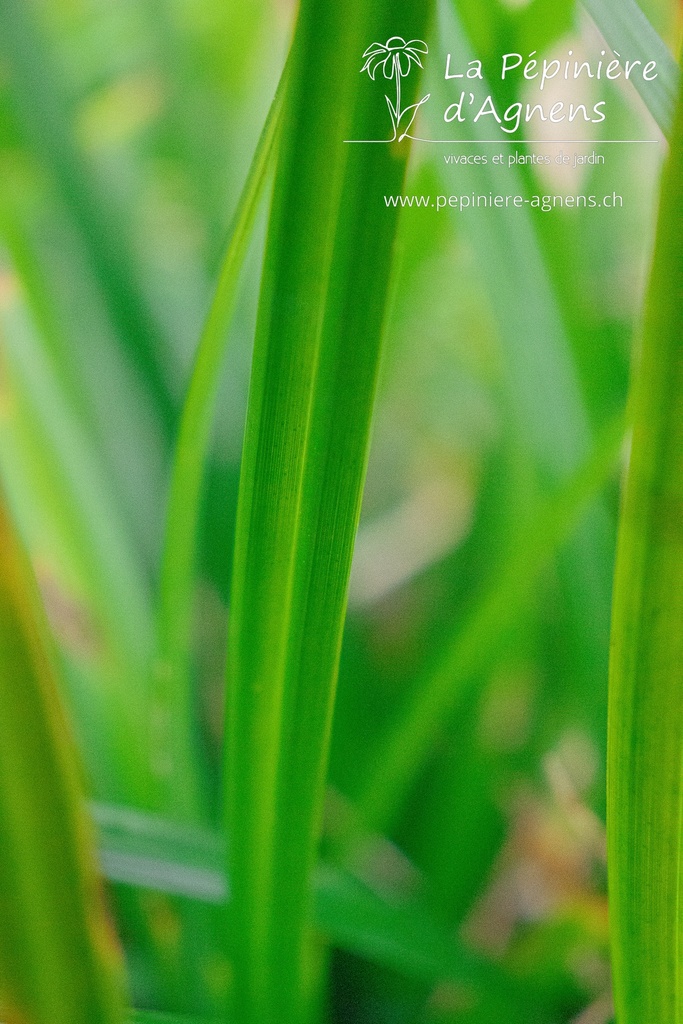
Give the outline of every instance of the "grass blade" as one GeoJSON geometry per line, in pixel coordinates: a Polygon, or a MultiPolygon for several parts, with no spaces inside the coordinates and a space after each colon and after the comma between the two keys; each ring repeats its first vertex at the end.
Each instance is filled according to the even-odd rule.
{"type": "Polygon", "coordinates": [[[0,48],[9,66],[9,88],[23,131],[37,158],[53,177],[65,209],[83,244],[84,252],[100,288],[112,323],[131,363],[145,381],[156,404],[157,413],[169,431],[174,411],[164,364],[168,351],[133,269],[136,265],[131,246],[110,213],[111,196],[104,196],[80,151],[75,137],[74,118],[51,53],[44,40],[34,10],[20,0],[3,0],[0,10],[0,48]]]}
{"type": "Polygon", "coordinates": [[[350,875],[328,866],[320,866],[316,874],[315,904],[317,926],[333,940],[335,946],[411,977],[432,983],[447,980],[474,987],[482,985],[504,987],[509,995],[512,985],[499,974],[495,967],[489,965],[436,925],[417,903],[388,902],[350,875]]]}
{"type": "MultiPolygon", "coordinates": [[[[97,452],[86,429],[65,396],[54,361],[44,349],[19,301],[8,305],[0,311],[0,326],[9,328],[3,334],[7,370],[16,407],[3,417],[2,431],[8,435],[4,442],[7,453],[12,451],[12,434],[23,435],[15,472],[16,489],[19,493],[19,476],[34,476],[50,484],[39,497],[44,501],[58,494],[57,512],[63,511],[63,528],[71,533],[70,546],[75,558],[79,558],[102,620],[112,619],[112,627],[128,659],[127,672],[135,665],[138,673],[149,657],[152,626],[151,599],[138,555],[127,534],[119,505],[99,462],[97,452]],[[34,458],[20,457],[28,449],[34,458]]],[[[37,497],[25,486],[26,494],[22,499],[27,505],[37,497]]],[[[29,523],[32,518],[27,510],[23,516],[29,523]]]]}
{"type": "Polygon", "coordinates": [[[358,519],[397,211],[385,208],[381,192],[400,192],[407,154],[406,145],[344,146],[344,138],[387,138],[386,106],[359,73],[361,55],[372,40],[389,38],[398,20],[409,39],[424,35],[429,4],[351,3],[341,7],[317,0],[302,4],[290,65],[290,81],[264,270],[239,497],[228,668],[228,816],[237,949],[236,968],[236,1013],[242,1024],[298,1024],[307,1017],[315,972],[308,943],[309,888],[321,813],[329,735],[353,542],[358,519]]]}
{"type": "Polygon", "coordinates": [[[512,627],[526,604],[537,574],[562,544],[567,541],[586,507],[601,489],[612,472],[624,434],[623,421],[619,416],[596,445],[593,455],[534,519],[520,539],[507,564],[477,602],[468,617],[462,622],[424,678],[417,681],[410,700],[394,722],[379,748],[373,755],[367,783],[359,798],[358,808],[363,825],[382,831],[391,819],[402,797],[416,778],[443,719],[463,696],[466,685],[495,653],[496,640],[512,627]]]}
{"type": "MultiPolygon", "coordinates": [[[[528,450],[541,486],[559,488],[586,462],[592,447],[592,427],[572,341],[572,320],[562,308],[541,232],[526,206],[519,210],[499,210],[500,216],[485,218],[475,209],[461,210],[456,223],[466,231],[490,296],[505,359],[504,382],[507,398],[523,443],[528,450]],[[511,251],[520,258],[509,259],[511,251]]],[[[581,523],[572,540],[560,554],[560,568],[567,580],[567,595],[575,608],[582,634],[588,639],[585,671],[586,685],[594,689],[593,680],[607,677],[606,645],[609,633],[610,597],[613,568],[612,526],[604,503],[597,503],[581,523]]],[[[520,168],[489,162],[486,166],[461,165],[458,171],[459,189],[466,192],[530,195],[520,168]]],[[[456,47],[468,60],[475,57],[464,23],[451,0],[442,0],[439,9],[443,49],[456,47]]],[[[475,138],[486,138],[490,132],[483,119],[471,127],[475,138]]],[[[433,84],[433,90],[447,103],[446,81],[433,84]]],[[[439,160],[444,192],[450,191],[445,162],[439,160]]],[[[490,81],[483,88],[495,92],[490,81]]]]}
{"type": "MultiPolygon", "coordinates": [[[[419,902],[391,902],[374,892],[350,874],[330,865],[320,865],[314,875],[314,910],[316,926],[334,946],[417,979],[433,982],[448,979],[475,986],[481,984],[503,984],[496,971],[452,939],[443,928],[435,923],[419,902]]],[[[177,825],[162,818],[126,808],[97,804],[90,808],[99,831],[101,864],[106,877],[113,882],[165,892],[208,903],[227,903],[230,886],[224,874],[225,844],[222,836],[204,829],[177,825]]]]}
{"type": "Polygon", "coordinates": [[[225,844],[222,836],[197,826],[187,826],[129,808],[94,803],[91,810],[100,838],[100,862],[105,876],[111,881],[146,889],[184,896],[203,902],[220,904],[227,901],[228,891],[224,870],[225,858],[225,844]]]}
{"type": "Polygon", "coordinates": [[[218,284],[199,344],[183,409],[171,476],[161,572],[152,701],[153,721],[152,749],[158,777],[158,806],[182,818],[196,818],[200,810],[199,787],[193,750],[193,715],[190,658],[193,583],[203,475],[229,321],[233,312],[239,279],[268,175],[280,119],[286,74],[283,75],[257,147],[233,222],[218,284]]]}
{"type": "Polygon", "coordinates": [[[4,504],[0,504],[0,554],[3,572],[0,578],[0,818],[4,830],[0,850],[0,1016],[9,1021],[29,1020],[34,1024],[115,1024],[122,1019],[121,968],[118,951],[105,912],[89,841],[90,837],[72,748],[59,704],[38,599],[29,568],[9,522],[4,504]]]}
{"type": "Polygon", "coordinates": [[[633,398],[634,438],[622,513],[615,585],[609,707],[608,780],[608,855],[615,1000],[619,1024],[679,1024],[683,1013],[683,894],[681,881],[683,842],[683,703],[680,684],[683,661],[683,547],[681,527],[683,500],[683,207],[683,103],[679,103],[673,135],[671,156],[664,178],[658,234],[646,311],[642,352],[636,372],[633,398]]]}
{"type": "MultiPolygon", "coordinates": [[[[100,748],[85,752],[97,762],[111,759],[118,792],[97,794],[110,799],[134,800],[146,805],[150,797],[150,774],[147,770],[149,735],[144,723],[148,700],[147,675],[152,639],[152,607],[147,583],[136,552],[127,536],[116,500],[87,433],[64,392],[52,357],[42,346],[18,298],[0,308],[0,324],[5,342],[6,370],[12,399],[0,417],[0,462],[9,497],[25,530],[34,556],[42,565],[48,585],[55,578],[58,594],[61,581],[75,575],[94,623],[89,629],[97,681],[91,681],[90,711],[97,705],[99,720],[108,722],[107,738],[100,748]]],[[[66,651],[75,665],[80,651],[66,651]]],[[[90,675],[91,659],[82,659],[90,675]]],[[[90,762],[91,779],[97,776],[90,762]]],[[[83,722],[75,720],[77,730],[83,722]]]]}
{"type": "MultiPolygon", "coordinates": [[[[156,429],[149,430],[150,405],[144,389],[136,387],[134,370],[130,367],[115,335],[101,316],[85,317],[78,322],[68,316],[70,307],[97,303],[96,290],[83,273],[84,268],[69,267],[68,280],[79,296],[70,298],[59,277],[59,259],[51,258],[41,243],[42,220],[22,191],[24,185],[16,154],[3,154],[3,190],[0,194],[0,236],[9,264],[21,283],[20,304],[27,309],[39,343],[53,366],[62,395],[62,401],[69,404],[87,432],[118,501],[126,525],[147,566],[157,559],[158,537],[158,487],[166,477],[164,441],[156,429]],[[109,385],[105,392],[98,386],[105,378],[109,385]],[[143,432],[147,443],[139,444],[143,432]]],[[[64,223],[50,202],[48,217],[60,235],[64,223]]],[[[49,419],[49,408],[41,411],[49,419]]]]}
{"type": "Polygon", "coordinates": [[[632,80],[634,85],[650,113],[664,134],[669,135],[672,125],[678,89],[679,69],[667,46],[656,32],[635,0],[583,0],[583,4],[611,48],[630,60],[639,59],[645,64],[653,60],[657,62],[658,77],[650,82],[636,76],[632,80]]]}
{"type": "MultiPolygon", "coordinates": [[[[501,217],[483,219],[475,208],[459,211],[453,223],[466,229],[489,292],[503,346],[506,380],[513,412],[543,479],[557,483],[577,469],[590,450],[589,422],[566,327],[532,217],[527,207],[519,210],[500,210],[501,217]],[[509,259],[510,252],[519,254],[517,259],[509,259]]],[[[490,162],[484,166],[463,165],[459,167],[459,187],[463,193],[525,194],[525,185],[517,168],[490,162]]],[[[477,57],[453,0],[441,0],[439,7],[440,46],[446,52],[455,46],[467,61],[477,57]]],[[[439,110],[449,103],[449,87],[442,77],[430,84],[439,101],[439,110]]],[[[489,139],[490,129],[483,119],[469,128],[472,138],[489,139]]],[[[437,163],[446,193],[452,186],[443,158],[437,163]]],[[[486,80],[482,89],[493,92],[493,87],[486,80]]]]}

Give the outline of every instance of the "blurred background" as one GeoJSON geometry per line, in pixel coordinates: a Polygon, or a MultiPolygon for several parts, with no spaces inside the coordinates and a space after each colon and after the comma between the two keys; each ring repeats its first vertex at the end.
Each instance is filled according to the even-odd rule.
{"type": "MultiPolygon", "coordinates": [[[[347,953],[332,953],[328,1019],[345,1024],[531,1021],[597,1024],[611,1020],[604,836],[604,776],[609,613],[625,403],[652,241],[662,145],[599,145],[601,139],[662,139],[636,90],[622,83],[590,82],[590,102],[608,100],[608,122],[591,129],[604,166],[447,167],[441,148],[415,144],[408,187],[410,193],[621,194],[623,209],[448,212],[409,208],[403,213],[364,510],[355,554],[333,742],[324,849],[392,899],[419,892],[442,925],[531,996],[520,1012],[492,983],[475,994],[455,985],[418,982],[347,953]],[[348,854],[344,830],[358,805],[379,835],[348,854]]],[[[148,747],[149,664],[170,459],[193,354],[219,270],[227,230],[286,55],[296,10],[288,0],[0,0],[0,476],[35,567],[59,650],[67,704],[79,744],[89,795],[101,804],[150,807],[141,764],[148,747]]],[[[226,629],[239,466],[266,210],[254,238],[229,339],[204,497],[193,662],[203,775],[218,823],[226,629]]],[[[213,915],[178,898],[113,886],[111,900],[125,947],[135,1005],[190,1012],[210,1009],[229,985],[229,966],[215,950],[213,915]]],[[[587,14],[567,3],[456,0],[429,46],[497,66],[502,52],[577,53],[594,60],[605,43],[587,14]]],[[[673,52],[677,52],[681,15],[675,0],[643,0],[642,9],[673,52]]],[[[518,152],[556,154],[536,125],[518,152]]],[[[518,99],[516,80],[489,84],[504,106],[518,99]]]]}

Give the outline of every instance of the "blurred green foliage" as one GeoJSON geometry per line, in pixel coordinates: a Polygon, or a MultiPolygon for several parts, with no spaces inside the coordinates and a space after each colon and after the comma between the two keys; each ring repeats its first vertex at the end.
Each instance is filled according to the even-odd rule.
{"type": "MultiPolygon", "coordinates": [[[[608,637],[618,491],[618,458],[632,349],[649,261],[660,155],[658,146],[601,146],[608,162],[560,177],[553,167],[446,167],[439,147],[413,145],[407,192],[621,193],[623,210],[404,211],[400,218],[370,460],[343,641],[316,899],[316,922],[332,946],[320,1015],[331,1024],[533,1024],[610,1019],[604,819],[608,637]]],[[[221,333],[226,352],[210,442],[202,457],[191,636],[180,639],[184,707],[175,706],[201,798],[184,821],[172,823],[181,799],[163,742],[173,732],[158,716],[159,594],[171,466],[193,359],[220,272],[226,238],[289,48],[297,10],[289,0],[0,0],[0,473],[14,520],[25,539],[54,636],[62,693],[85,769],[88,795],[103,807],[103,862],[135,1007],[178,1015],[221,1014],[232,985],[234,936],[220,906],[222,878],[213,831],[221,831],[225,653],[241,456],[264,243],[265,202],[256,222],[232,318],[221,333]]],[[[590,17],[570,3],[443,0],[429,39],[433,55],[450,47],[488,63],[508,49],[596,53],[603,44],[590,17]]],[[[634,90],[602,82],[593,86],[610,107],[609,138],[656,138],[658,128],[634,90]]],[[[680,13],[672,0],[651,0],[641,8],[670,50],[676,50],[680,13]]],[[[357,188],[356,223],[377,215],[374,193],[357,188]]],[[[517,100],[516,84],[490,82],[505,103],[517,100]]],[[[440,88],[438,58],[424,72],[430,87],[440,88]]],[[[367,96],[383,104],[381,84],[366,81],[367,96]]],[[[326,200],[311,192],[310,220],[326,200]]],[[[325,186],[330,167],[310,168],[325,186]]],[[[519,152],[544,149],[528,138],[519,152]]]]}

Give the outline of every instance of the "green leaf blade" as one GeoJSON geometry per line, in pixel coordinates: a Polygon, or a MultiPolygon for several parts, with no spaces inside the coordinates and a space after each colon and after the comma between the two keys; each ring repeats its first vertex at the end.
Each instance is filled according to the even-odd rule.
{"type": "MultiPolygon", "coordinates": [[[[447,979],[457,981],[473,988],[493,985],[508,994],[513,990],[498,967],[489,964],[456,940],[431,915],[420,899],[389,899],[372,890],[347,871],[321,862],[314,872],[314,916],[316,927],[334,946],[411,977],[432,983],[447,979]]],[[[107,878],[112,882],[178,895],[206,903],[228,903],[230,887],[224,873],[225,836],[194,826],[181,826],[155,815],[116,806],[96,804],[90,808],[99,832],[100,863],[107,878]]]]}
{"type": "Polygon", "coordinates": [[[0,1016],[9,1021],[30,1020],[32,1024],[119,1024],[123,1016],[121,959],[107,918],[97,878],[76,764],[59,703],[38,600],[28,565],[16,539],[3,504],[0,508],[0,549],[3,570],[0,580],[0,817],[3,833],[0,845],[0,1016]]]}
{"type": "Polygon", "coordinates": [[[570,541],[582,518],[613,472],[624,435],[624,419],[619,415],[603,432],[590,456],[533,518],[496,576],[482,592],[469,613],[456,627],[418,681],[405,705],[392,722],[372,758],[372,766],[358,801],[359,819],[365,827],[383,831],[390,825],[401,802],[414,784],[429,754],[444,718],[452,715],[463,699],[468,686],[489,663],[507,632],[514,627],[529,599],[538,574],[559,550],[570,541]]]}
{"type": "Polygon", "coordinates": [[[666,45],[656,32],[635,0],[583,0],[583,5],[590,15],[612,49],[629,59],[640,58],[644,65],[653,60],[657,62],[657,77],[649,82],[635,76],[632,80],[648,110],[665,136],[669,135],[672,126],[680,73],[675,61],[666,45]]]}
{"type": "Polygon", "coordinates": [[[168,347],[136,273],[133,247],[111,212],[112,197],[107,195],[93,173],[77,142],[74,105],[67,97],[54,53],[46,43],[37,12],[21,2],[7,0],[0,8],[0,50],[9,67],[10,95],[27,141],[41,167],[45,168],[59,191],[61,202],[103,297],[109,317],[128,360],[145,382],[156,412],[166,432],[170,431],[175,409],[164,362],[168,347]]]}
{"type": "Polygon", "coordinates": [[[683,105],[679,101],[668,168],[665,174],[657,242],[646,313],[642,353],[634,382],[634,440],[622,515],[615,584],[610,681],[608,767],[608,850],[615,999],[619,1024],[679,1024],[683,1013],[683,905],[681,856],[683,848],[683,703],[680,680],[683,661],[683,362],[681,313],[683,294],[683,105]]]}
{"type": "MultiPolygon", "coordinates": [[[[309,942],[310,882],[321,813],[328,744],[353,542],[360,506],[396,215],[383,204],[380,189],[399,192],[407,156],[407,146],[345,146],[345,137],[385,138],[386,112],[381,96],[359,73],[361,55],[372,39],[390,37],[389,13],[384,4],[352,5],[343,10],[315,1],[303,4],[291,59],[290,84],[265,265],[240,488],[229,653],[228,772],[228,826],[232,839],[231,872],[238,943],[236,974],[238,1017],[245,1022],[292,1024],[305,1020],[314,982],[309,942]]],[[[424,34],[428,3],[401,11],[414,36],[424,34]]]]}
{"type": "Polygon", "coordinates": [[[227,342],[227,330],[234,308],[240,275],[270,168],[279,127],[286,76],[284,72],[260,137],[235,214],[214,298],[199,343],[183,411],[172,465],[159,590],[152,702],[152,744],[156,769],[157,806],[182,818],[196,819],[202,811],[193,745],[193,710],[190,657],[194,574],[198,540],[202,484],[221,368],[227,342]]]}

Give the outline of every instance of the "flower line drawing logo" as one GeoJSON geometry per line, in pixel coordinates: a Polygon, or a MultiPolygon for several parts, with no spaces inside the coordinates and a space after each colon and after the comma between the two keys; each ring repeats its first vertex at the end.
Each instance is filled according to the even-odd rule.
{"type": "Polygon", "coordinates": [[[389,81],[396,80],[396,96],[395,104],[389,96],[385,96],[392,121],[393,137],[390,141],[403,141],[407,136],[421,106],[429,99],[431,94],[427,94],[419,102],[409,105],[402,109],[401,83],[409,74],[413,64],[423,67],[421,56],[429,53],[427,44],[421,40],[412,40],[408,42],[400,36],[393,36],[384,43],[373,43],[364,53],[365,62],[360,73],[367,72],[374,82],[378,70],[382,67],[384,78],[389,81]],[[407,123],[401,128],[401,122],[407,119],[407,123]]]}

